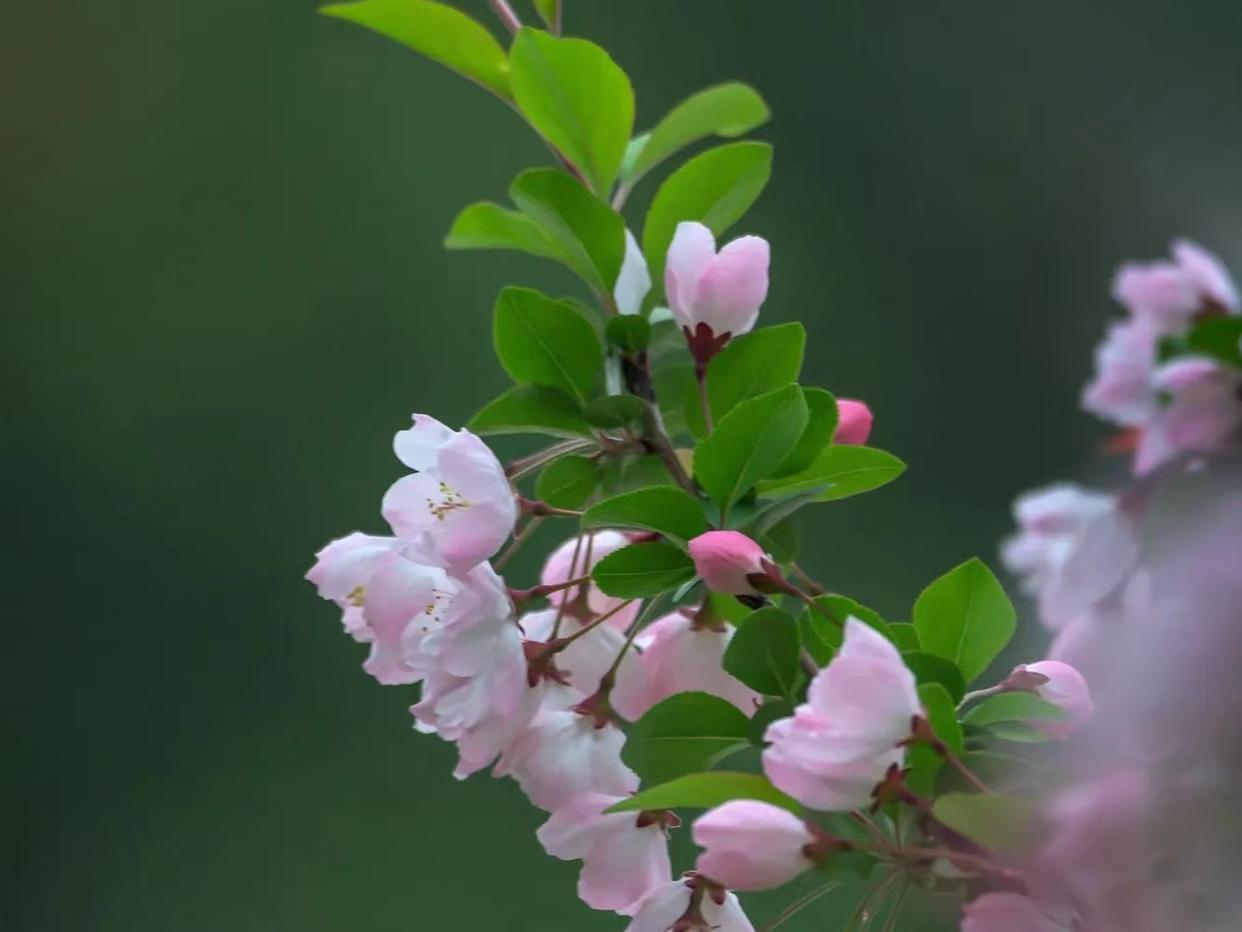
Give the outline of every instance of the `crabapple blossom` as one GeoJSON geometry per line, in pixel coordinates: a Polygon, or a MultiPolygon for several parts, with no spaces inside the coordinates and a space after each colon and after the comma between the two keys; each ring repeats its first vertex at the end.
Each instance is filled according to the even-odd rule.
{"type": "Polygon", "coordinates": [[[1070,932],[1076,926],[1069,921],[1063,921],[1050,913],[1042,906],[1029,897],[1015,892],[1004,891],[985,893],[964,905],[961,932],[1070,932]]]}
{"type": "Polygon", "coordinates": [[[894,645],[878,632],[851,616],[846,619],[843,643],[834,658],[811,680],[806,703],[797,707],[793,716],[772,723],[764,736],[770,744],[763,754],[764,771],[774,785],[811,808],[834,811],[852,810],[869,804],[872,791],[892,764],[900,764],[905,756],[900,744],[910,736],[914,718],[922,713],[914,678],[894,645]]]}
{"type": "Polygon", "coordinates": [[[785,809],[763,802],[751,800],[732,800],[705,813],[694,822],[692,832],[695,843],[704,849],[695,864],[698,872],[733,890],[761,890],[781,886],[815,865],[806,851],[817,839],[803,821],[785,809]]]}
{"type": "Polygon", "coordinates": [[[1060,708],[1066,715],[1065,719],[1051,720],[1034,720],[1030,724],[1054,738],[1064,738],[1080,728],[1092,715],[1094,708],[1087,681],[1077,669],[1066,663],[1055,660],[1046,660],[1018,666],[1014,673],[1031,672],[1047,678],[1046,682],[1036,685],[1033,692],[1040,698],[1060,708]]]}
{"type": "Polygon", "coordinates": [[[1169,402],[1157,411],[1143,430],[1135,456],[1134,468],[1137,475],[1144,475],[1182,453],[1215,453],[1224,449],[1242,424],[1242,374],[1206,357],[1182,357],[1159,368],[1153,375],[1153,385],[1168,396],[1169,402]]]}
{"type": "Polygon", "coordinates": [[[717,338],[736,337],[752,329],[768,290],[769,245],[766,240],[755,236],[743,236],[728,243],[717,252],[715,239],[710,229],[697,221],[685,221],[678,224],[668,251],[665,272],[665,289],[670,308],[677,323],[692,337],[701,325],[717,338]]]}
{"type": "Polygon", "coordinates": [[[838,415],[838,422],[832,439],[833,443],[845,445],[861,445],[866,443],[873,425],[873,415],[868,405],[862,401],[840,397],[837,401],[838,415]]]}
{"type": "Polygon", "coordinates": [[[635,315],[641,312],[643,302],[651,288],[652,282],[648,266],[642,251],[633,233],[626,229],[625,234],[625,250],[623,262],[614,287],[613,296],[619,313],[623,315],[635,315]]]}
{"type": "Polygon", "coordinates": [[[628,926],[626,932],[720,932],[755,932],[735,895],[697,876],[690,876],[658,887],[649,894],[639,906],[628,926]],[[707,889],[699,889],[706,884],[707,889]]]}
{"type": "Polygon", "coordinates": [[[554,810],[549,818],[537,831],[537,836],[547,854],[565,860],[583,860],[578,889],[579,897],[591,908],[630,914],[650,892],[669,883],[672,874],[665,826],[679,824],[671,813],[626,812],[610,813],[605,811],[626,797],[586,792],[571,798],[554,810]]]}
{"type": "Polygon", "coordinates": [[[1127,263],[1119,269],[1113,283],[1112,296],[1137,318],[1150,320],[1164,332],[1172,332],[1188,324],[1196,314],[1213,309],[1218,312],[1236,312],[1240,309],[1238,292],[1227,270],[1218,258],[1197,244],[1186,240],[1177,240],[1171,245],[1172,261],[1160,260],[1148,263],[1127,263]]]}
{"type": "Polygon", "coordinates": [[[748,577],[764,572],[763,563],[768,556],[759,544],[741,532],[729,530],[715,530],[706,532],[689,541],[688,547],[697,574],[711,591],[734,595],[757,594],[758,591],[748,577]]]}
{"type": "Polygon", "coordinates": [[[687,615],[679,611],[660,618],[644,629],[637,642],[643,649],[637,661],[643,672],[641,693],[625,692],[631,715],[620,709],[626,717],[637,717],[662,700],[681,692],[705,692],[725,699],[748,716],[753,715],[761,702],[762,696],[722,669],[723,656],[736,630],[733,626],[722,624],[716,626],[700,623],[696,614],[687,615]]]}
{"type": "Polygon", "coordinates": [[[427,415],[415,414],[412,428],[396,433],[393,450],[404,465],[417,471],[394,482],[383,498],[382,513],[398,537],[410,538],[426,534],[431,549],[446,565],[463,571],[494,554],[512,531],[518,514],[516,499],[501,463],[483,441],[467,430],[454,431],[427,415]]]}
{"type": "MultiPolygon", "coordinates": [[[[590,574],[600,560],[631,543],[625,535],[617,531],[605,530],[585,534],[565,541],[548,556],[540,577],[541,585],[556,586],[590,574]]],[[[633,622],[641,609],[641,604],[636,601],[622,609],[626,600],[606,595],[592,582],[585,585],[586,608],[595,616],[619,609],[607,622],[620,630],[626,630],[633,622]]],[[[548,598],[553,605],[572,604],[582,590],[580,586],[551,593],[548,598]]]]}

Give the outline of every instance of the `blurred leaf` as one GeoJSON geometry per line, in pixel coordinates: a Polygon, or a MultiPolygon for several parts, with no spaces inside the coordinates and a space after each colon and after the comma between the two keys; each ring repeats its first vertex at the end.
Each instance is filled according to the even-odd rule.
{"type": "Polygon", "coordinates": [[[607,594],[621,598],[644,598],[669,590],[694,577],[694,564],[685,552],[673,544],[664,542],[645,542],[630,545],[607,555],[596,565],[592,575],[599,589],[607,594]]]}
{"type": "Polygon", "coordinates": [[[562,5],[562,0],[532,0],[538,14],[549,30],[555,30],[559,28],[562,5]]]}
{"type": "Polygon", "coordinates": [[[679,488],[663,485],[628,492],[593,505],[582,517],[583,528],[608,527],[626,527],[643,529],[667,535],[680,541],[688,541],[708,530],[708,525],[699,502],[679,488]]]}
{"type": "Polygon", "coordinates": [[[905,463],[887,452],[865,446],[849,445],[828,445],[810,467],[794,475],[771,480],[760,484],[758,493],[762,497],[781,497],[816,490],[815,501],[838,500],[876,489],[894,480],[905,471],[905,463]]]}
{"type": "Polygon", "coordinates": [[[795,705],[793,700],[781,698],[768,698],[750,719],[749,738],[753,745],[761,746],[765,745],[764,738],[767,728],[772,722],[793,716],[795,705]]]}
{"type": "Polygon", "coordinates": [[[646,403],[634,395],[623,394],[621,395],[608,395],[594,399],[586,406],[585,415],[590,423],[595,426],[607,429],[619,428],[642,418],[646,412],[646,403]]]}
{"type": "Polygon", "coordinates": [[[734,747],[745,745],[749,723],[747,717],[730,703],[718,697],[700,692],[688,692],[674,695],[654,706],[631,727],[622,754],[623,761],[640,775],[644,785],[659,784],[706,769],[709,761],[734,747]]]}
{"type": "Polygon", "coordinates": [[[590,499],[600,479],[601,470],[597,461],[586,457],[567,456],[554,461],[543,469],[536,482],[535,492],[539,500],[558,508],[578,509],[590,499]]]}
{"type": "MultiPolygon", "coordinates": [[[[762,328],[731,340],[709,366],[707,373],[707,387],[714,419],[718,421],[742,401],[796,382],[801,370],[805,346],[805,329],[797,322],[762,328]]],[[[686,420],[696,438],[707,434],[697,385],[691,384],[687,397],[686,420]]]]}
{"type": "Polygon", "coordinates": [[[512,93],[520,109],[534,128],[587,177],[596,194],[605,197],[617,176],[632,131],[634,116],[634,96],[628,77],[601,47],[582,39],[556,37],[536,29],[524,28],[516,35],[510,55],[512,93]]]}
{"type": "MultiPolygon", "coordinates": [[[[1047,733],[1028,723],[1019,721],[997,721],[986,726],[986,733],[990,737],[1018,743],[1035,744],[1042,744],[1050,741],[1050,737],[1047,733]]],[[[971,726],[979,723],[970,722],[971,726]]]]}
{"type": "Polygon", "coordinates": [[[803,393],[808,405],[809,415],[808,424],[797,444],[775,474],[779,477],[795,475],[811,467],[830,444],[838,422],[838,410],[834,396],[826,390],[818,388],[803,388],[803,393]]]}
{"type": "Polygon", "coordinates": [[[620,315],[610,318],[606,326],[606,337],[610,345],[614,346],[624,353],[635,353],[646,349],[650,338],[651,326],[647,319],[638,315],[620,315]]]}
{"type": "Polygon", "coordinates": [[[725,620],[734,625],[740,624],[750,614],[752,610],[739,601],[734,596],[722,593],[708,593],[707,604],[714,616],[725,620]]]}
{"type": "Polygon", "coordinates": [[[997,853],[1021,856],[1029,849],[1034,837],[1032,829],[1035,813],[1034,805],[1025,798],[1000,794],[951,793],[942,796],[934,802],[932,813],[936,819],[953,830],[982,846],[997,853]]]}
{"type": "Polygon", "coordinates": [[[953,662],[942,657],[920,650],[904,651],[903,659],[920,684],[936,683],[942,685],[957,703],[966,693],[966,682],[962,673],[953,662]]]}
{"type": "Polygon", "coordinates": [[[534,220],[523,214],[489,202],[479,202],[466,207],[456,218],[445,240],[446,248],[456,250],[510,249],[568,264],[567,258],[557,245],[534,220]]]}
{"type": "Polygon", "coordinates": [[[443,4],[421,0],[361,0],[361,2],[328,5],[320,8],[322,14],[357,23],[409,47],[429,58],[459,73],[508,101],[513,99],[510,83],[509,64],[504,50],[488,30],[459,10],[443,4]]]}
{"type": "Polygon", "coordinates": [[[655,166],[682,148],[711,135],[735,138],[767,122],[771,115],[761,96],[752,88],[742,83],[730,82],[705,89],[686,99],[666,115],[647,136],[645,141],[635,154],[631,168],[625,174],[625,181],[632,185],[655,166]]]}
{"type": "Polygon", "coordinates": [[[571,398],[558,390],[532,385],[519,385],[510,389],[489,403],[472,418],[466,427],[478,434],[532,433],[566,437],[595,436],[591,426],[584,418],[580,409],[571,398]]]}
{"type": "Polygon", "coordinates": [[[917,651],[921,649],[921,644],[916,630],[913,625],[907,622],[888,623],[894,643],[903,651],[917,651]]]}
{"type": "Polygon", "coordinates": [[[808,418],[807,406],[798,385],[790,386],[743,402],[720,420],[712,434],[698,444],[695,451],[695,475],[704,489],[723,512],[734,501],[783,462],[803,432],[808,418]]]}
{"type": "Polygon", "coordinates": [[[914,606],[913,621],[925,651],[955,662],[968,684],[984,671],[999,652],[1006,646],[1016,626],[1014,609],[998,580],[980,560],[972,558],[936,580],[921,593],[914,606]]]}
{"type": "Polygon", "coordinates": [[[1007,692],[986,698],[964,715],[963,721],[980,726],[1004,722],[1035,720],[1061,720],[1067,717],[1065,711],[1058,706],[1044,700],[1030,692],[1007,692]]]}
{"type": "Polygon", "coordinates": [[[729,801],[738,799],[755,800],[772,804],[797,814],[802,812],[801,806],[794,800],[774,787],[766,777],[754,774],[723,771],[692,773],[643,791],[614,805],[607,812],[617,812],[659,810],[682,808],[710,809],[729,801]]]}
{"type": "Polygon", "coordinates": [[[763,608],[754,612],[739,625],[724,654],[723,665],[725,671],[761,694],[794,699],[800,673],[801,646],[797,624],[792,616],[777,608],[763,608]]]}
{"type": "Polygon", "coordinates": [[[962,730],[956,716],[956,701],[940,682],[923,682],[918,687],[918,695],[927,715],[927,719],[937,737],[956,753],[961,753],[964,745],[962,730]]]}
{"type": "Polygon", "coordinates": [[[1230,315],[1209,317],[1195,324],[1189,332],[1183,335],[1166,336],[1161,340],[1159,348],[1159,362],[1165,362],[1187,355],[1208,356],[1235,368],[1242,368],[1242,316],[1230,315]]]}
{"type": "Polygon", "coordinates": [[[496,354],[506,372],[517,382],[561,389],[583,401],[588,397],[602,366],[603,357],[595,331],[577,310],[531,289],[506,286],[499,295],[493,316],[493,340],[496,354]]]}
{"type": "Polygon", "coordinates": [[[522,211],[534,220],[555,243],[569,267],[594,289],[611,293],[623,262],[625,246],[625,225],[621,216],[595,197],[570,175],[560,170],[544,168],[524,170],[511,184],[509,194],[522,211]]]}
{"type": "Polygon", "coordinates": [[[770,175],[772,154],[771,145],[755,142],[740,142],[711,149],[690,160],[665,180],[657,191],[646,217],[642,241],[652,280],[656,284],[651,299],[656,299],[663,281],[665,258],[677,224],[683,221],[698,221],[710,228],[717,238],[743,216],[762,191],[770,175]]]}

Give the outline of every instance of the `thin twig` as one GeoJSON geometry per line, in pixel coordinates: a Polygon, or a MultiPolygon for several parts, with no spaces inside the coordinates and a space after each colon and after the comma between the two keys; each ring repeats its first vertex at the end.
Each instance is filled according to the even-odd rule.
{"type": "Polygon", "coordinates": [[[969,692],[967,692],[957,706],[958,711],[962,710],[964,706],[973,701],[996,695],[1006,690],[1006,683],[1001,683],[994,686],[969,692]]]}
{"type": "Polygon", "coordinates": [[[937,747],[936,749],[949,765],[971,784],[981,792],[991,794],[992,790],[975,774],[965,764],[952,750],[946,747],[937,747]]]}
{"type": "Polygon", "coordinates": [[[657,405],[653,402],[648,402],[645,420],[645,436],[650,447],[660,458],[677,484],[694,497],[698,497],[698,490],[682,465],[665,430],[662,418],[657,405]]]}
{"type": "Polygon", "coordinates": [[[561,650],[610,619],[635,601],[631,599],[623,602],[600,615],[590,622],[584,625],[577,631],[559,640],[553,648],[557,651],[561,650]]]}
{"type": "Polygon", "coordinates": [[[489,0],[491,7],[501,21],[511,33],[516,34],[522,27],[521,20],[510,6],[506,0],[489,0]]]}
{"type": "Polygon", "coordinates": [[[714,429],[714,423],[706,377],[706,372],[700,372],[696,371],[696,378],[700,400],[706,431],[710,434],[714,429]]]}
{"type": "Polygon", "coordinates": [[[541,524],[544,518],[536,516],[527,521],[521,531],[515,534],[510,544],[493,562],[493,568],[500,574],[523,544],[527,541],[535,529],[541,524]]]}

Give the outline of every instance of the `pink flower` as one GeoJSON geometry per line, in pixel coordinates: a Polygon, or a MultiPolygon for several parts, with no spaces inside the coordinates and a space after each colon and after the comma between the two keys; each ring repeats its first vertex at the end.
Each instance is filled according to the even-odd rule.
{"type": "Polygon", "coordinates": [[[704,533],[690,541],[688,547],[698,575],[709,590],[732,595],[754,594],[758,592],[747,577],[754,573],[763,574],[763,562],[767,556],[758,543],[740,532],[729,530],[717,530],[704,533]]]}
{"type": "MultiPolygon", "coordinates": [[[[625,648],[625,636],[617,629],[605,623],[578,637],[556,654],[554,662],[557,670],[568,678],[570,685],[585,695],[592,695],[600,686],[601,680],[625,648]]],[[[647,693],[647,671],[633,648],[617,668],[616,681],[610,700],[614,710],[626,719],[635,720],[647,709],[638,704],[647,693]]],[[[525,614],[519,622],[528,642],[545,642],[551,641],[556,625],[557,609],[547,609],[525,614]]],[[[558,637],[572,637],[584,628],[583,623],[565,613],[562,618],[558,637]]]]}
{"type": "Polygon", "coordinates": [[[704,849],[697,860],[696,869],[701,874],[733,890],[763,890],[783,885],[815,865],[804,850],[816,840],[804,822],[786,810],[767,803],[750,800],[734,800],[712,809],[696,820],[692,830],[695,843],[704,849]]]}
{"type": "Polygon", "coordinates": [[[1076,927],[1070,922],[1056,918],[1027,896],[1012,892],[994,892],[981,895],[964,906],[961,932],[1067,932],[1076,927]]]}
{"type": "Polygon", "coordinates": [[[384,496],[382,512],[398,537],[412,538],[427,534],[431,548],[445,564],[463,571],[494,554],[512,531],[518,514],[516,500],[501,463],[482,441],[468,430],[453,431],[432,417],[415,414],[413,428],[396,433],[393,446],[400,461],[417,472],[399,479],[384,496]]]}
{"type": "MultiPolygon", "coordinates": [[[[628,545],[631,541],[618,531],[604,530],[583,535],[580,543],[577,537],[565,541],[548,558],[541,573],[540,582],[544,585],[558,585],[590,574],[598,562],[606,556],[628,545]]],[[[592,582],[586,585],[586,605],[591,614],[600,615],[618,608],[625,600],[606,595],[592,582]]],[[[636,601],[628,607],[617,612],[607,623],[621,630],[627,629],[633,622],[641,609],[641,604],[636,601]]],[[[581,586],[553,593],[548,597],[551,604],[558,606],[567,601],[571,603],[579,597],[581,586]]]]}
{"type": "Polygon", "coordinates": [[[1151,378],[1156,362],[1156,352],[1159,334],[1145,317],[1111,323],[1104,339],[1097,347],[1095,353],[1095,373],[1091,381],[1084,387],[1081,399],[1083,409],[1122,427],[1137,427],[1145,424],[1156,410],[1156,397],[1151,385],[1151,378]]]}
{"type": "Polygon", "coordinates": [[[619,711],[628,718],[635,719],[660,701],[680,692],[705,692],[724,699],[749,716],[754,714],[761,700],[760,695],[726,672],[722,666],[723,655],[736,630],[727,624],[719,629],[698,625],[679,611],[657,620],[644,630],[638,641],[643,648],[638,662],[646,675],[633,685],[642,686],[641,694],[619,688],[618,695],[624,697],[628,709],[619,711]]]}
{"type": "Polygon", "coordinates": [[[579,897],[592,909],[611,910],[630,915],[648,894],[670,882],[671,870],[664,820],[651,813],[627,812],[606,814],[606,810],[626,797],[587,792],[570,799],[553,811],[549,819],[538,830],[537,837],[549,855],[565,860],[583,860],[578,887],[579,897]]]}
{"type": "Polygon", "coordinates": [[[643,302],[652,285],[649,269],[641,249],[632,232],[627,229],[625,233],[625,250],[623,262],[613,291],[614,299],[619,313],[627,316],[641,313],[643,302]]]}
{"type": "Polygon", "coordinates": [[[678,931],[693,929],[711,930],[715,932],[754,932],[754,928],[745,914],[736,896],[728,891],[710,890],[702,895],[697,906],[692,905],[694,894],[691,885],[703,883],[702,878],[691,877],[674,881],[653,890],[639,906],[625,932],[667,932],[677,926],[678,931]]]}
{"type": "Polygon", "coordinates": [[[1212,453],[1224,450],[1234,438],[1242,421],[1242,400],[1239,396],[1242,380],[1238,373],[1206,357],[1185,357],[1166,364],[1154,373],[1152,380],[1155,388],[1169,396],[1169,402],[1154,415],[1143,431],[1134,464],[1135,474],[1144,475],[1182,453],[1212,453]]]}
{"type": "Polygon", "coordinates": [[[571,797],[587,792],[621,796],[635,792],[639,785],[639,777],[622,762],[620,754],[626,736],[611,721],[599,726],[593,716],[574,709],[586,696],[568,687],[553,687],[533,723],[506,748],[496,769],[497,776],[512,775],[535,806],[551,812],[571,797]]]}
{"type": "Polygon", "coordinates": [[[1239,308],[1238,292],[1228,272],[1218,258],[1193,242],[1178,239],[1171,247],[1173,261],[1158,260],[1150,263],[1130,263],[1121,267],[1114,281],[1112,296],[1136,317],[1149,319],[1165,333],[1177,331],[1187,325],[1195,315],[1213,304],[1219,311],[1236,312],[1239,308]]]}
{"type": "Polygon", "coordinates": [[[670,308],[678,324],[692,332],[703,323],[718,337],[727,335],[738,336],[752,329],[768,290],[769,245],[766,240],[751,235],[733,240],[717,253],[715,240],[711,231],[699,222],[687,221],[678,224],[667,255],[665,278],[665,289],[670,308]]]}
{"type": "Polygon", "coordinates": [[[844,445],[861,445],[866,443],[873,425],[873,415],[867,404],[861,401],[840,397],[837,401],[838,415],[838,423],[832,439],[833,443],[844,445]]]}
{"type": "Polygon", "coordinates": [[[1014,672],[1027,671],[1047,677],[1047,682],[1036,686],[1034,691],[1040,698],[1058,707],[1066,714],[1066,718],[1058,720],[1035,720],[1030,723],[1052,737],[1060,739],[1067,737],[1091,718],[1094,708],[1087,681],[1078,670],[1066,663],[1055,660],[1047,660],[1018,666],[1014,672]]]}
{"type": "Polygon", "coordinates": [[[914,679],[894,645],[873,629],[852,617],[847,619],[843,644],[831,662],[811,681],[807,703],[796,708],[794,716],[770,724],[765,737],[770,744],[763,754],[764,771],[774,785],[809,807],[822,810],[847,811],[868,805],[873,790],[891,764],[903,762],[904,752],[898,745],[910,736],[913,718],[922,713],[914,679]]]}

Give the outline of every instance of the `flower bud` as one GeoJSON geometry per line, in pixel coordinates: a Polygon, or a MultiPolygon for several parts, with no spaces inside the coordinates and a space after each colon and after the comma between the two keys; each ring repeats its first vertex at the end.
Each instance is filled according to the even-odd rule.
{"type": "Polygon", "coordinates": [[[709,589],[716,592],[737,595],[758,594],[757,590],[748,578],[751,574],[764,573],[762,563],[767,556],[758,543],[740,532],[727,530],[705,532],[689,542],[689,550],[698,575],[709,589]]]}
{"type": "Polygon", "coordinates": [[[838,413],[838,423],[833,436],[833,443],[844,445],[861,445],[866,443],[872,428],[873,414],[865,402],[841,397],[837,401],[838,413]]]}
{"type": "Polygon", "coordinates": [[[1068,664],[1052,659],[1016,667],[1015,673],[1025,672],[1039,674],[1048,680],[1034,687],[1035,694],[1045,701],[1057,706],[1066,714],[1066,718],[1057,720],[1040,720],[1030,723],[1054,738],[1064,738],[1076,730],[1090,718],[1095,709],[1086,680],[1078,670],[1068,664]]]}
{"type": "Polygon", "coordinates": [[[781,886],[814,866],[804,850],[816,840],[803,821],[786,810],[768,803],[751,800],[733,800],[711,810],[695,821],[692,831],[695,843],[704,849],[695,867],[703,875],[731,889],[740,890],[762,890],[781,886]]]}
{"type": "Polygon", "coordinates": [[[768,290],[769,246],[766,240],[751,235],[733,240],[717,252],[713,233],[701,223],[688,221],[679,223],[667,255],[665,278],[666,297],[676,321],[689,332],[695,331],[699,324],[704,324],[718,337],[729,335],[738,336],[752,329],[768,290]]]}

